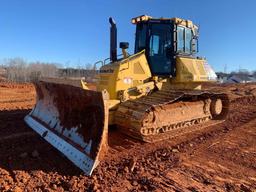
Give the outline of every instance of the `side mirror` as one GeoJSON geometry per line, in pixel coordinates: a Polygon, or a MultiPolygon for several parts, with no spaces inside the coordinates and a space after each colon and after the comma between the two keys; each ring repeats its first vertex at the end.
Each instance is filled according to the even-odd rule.
{"type": "Polygon", "coordinates": [[[128,49],[129,47],[129,43],[127,42],[120,42],[120,48],[123,49],[128,49]]]}

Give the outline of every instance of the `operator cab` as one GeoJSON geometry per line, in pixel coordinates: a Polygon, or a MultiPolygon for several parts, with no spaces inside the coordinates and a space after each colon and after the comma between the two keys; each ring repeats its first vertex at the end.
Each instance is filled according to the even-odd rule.
{"type": "Polygon", "coordinates": [[[162,76],[175,76],[176,66],[175,60],[176,56],[193,57],[198,51],[198,30],[197,26],[193,25],[191,21],[177,18],[167,19],[163,18],[157,19],[144,15],[132,19],[132,23],[136,25],[135,52],[135,54],[145,49],[145,53],[150,66],[151,72],[153,75],[162,76]]]}

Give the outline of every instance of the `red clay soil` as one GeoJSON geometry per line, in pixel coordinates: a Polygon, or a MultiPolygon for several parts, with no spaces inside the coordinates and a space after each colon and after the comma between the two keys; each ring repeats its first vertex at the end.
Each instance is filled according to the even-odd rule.
{"type": "Polygon", "coordinates": [[[0,84],[0,191],[118,191],[190,191],[194,192],[205,191],[256,191],[256,84],[226,85],[208,85],[204,87],[218,91],[220,90],[229,94],[232,99],[230,113],[227,119],[224,123],[210,126],[204,129],[200,129],[170,140],[151,144],[147,144],[119,135],[116,131],[110,130],[109,139],[109,151],[105,159],[96,169],[91,177],[86,176],[63,156],[24,124],[23,118],[29,111],[34,103],[34,90],[32,85],[0,84]],[[11,102],[7,102],[8,97],[11,102]]]}
{"type": "Polygon", "coordinates": [[[8,82],[0,82],[0,111],[6,110],[25,109],[31,109],[33,106],[35,102],[35,95],[34,86],[31,84],[24,83],[20,84],[16,84],[8,82]]]}

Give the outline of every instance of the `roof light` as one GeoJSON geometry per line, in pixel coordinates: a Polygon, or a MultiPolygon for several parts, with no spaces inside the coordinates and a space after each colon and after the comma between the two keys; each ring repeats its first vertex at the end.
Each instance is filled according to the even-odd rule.
{"type": "Polygon", "coordinates": [[[145,15],[141,17],[141,19],[142,21],[147,20],[147,17],[145,15]]]}
{"type": "Polygon", "coordinates": [[[145,15],[141,15],[143,16],[139,16],[132,19],[132,23],[135,24],[136,24],[142,21],[146,21],[152,18],[152,17],[145,15]]]}

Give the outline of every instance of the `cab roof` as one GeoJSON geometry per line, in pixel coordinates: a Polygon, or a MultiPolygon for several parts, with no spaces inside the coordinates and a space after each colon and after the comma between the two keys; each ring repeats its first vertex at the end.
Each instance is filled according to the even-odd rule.
{"type": "Polygon", "coordinates": [[[142,15],[140,16],[134,18],[133,17],[131,21],[133,24],[137,24],[141,22],[152,21],[173,21],[175,24],[184,26],[190,28],[199,28],[196,25],[195,26],[191,20],[187,20],[175,17],[173,18],[162,18],[164,17],[158,18],[154,18],[150,16],[146,15],[142,15]]]}

